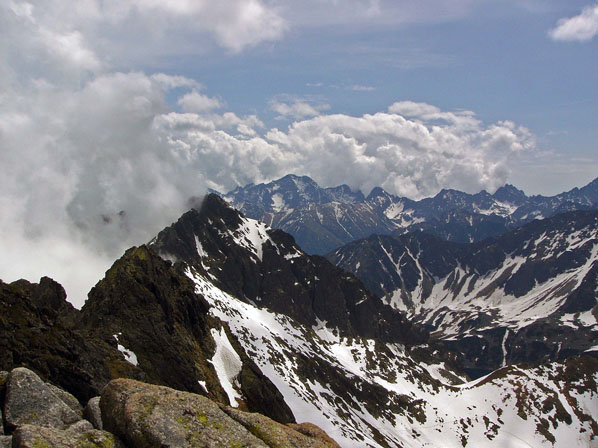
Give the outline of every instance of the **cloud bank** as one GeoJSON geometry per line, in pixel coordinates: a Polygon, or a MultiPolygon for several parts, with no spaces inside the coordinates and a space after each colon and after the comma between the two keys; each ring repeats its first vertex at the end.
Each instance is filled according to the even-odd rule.
{"type": "Polygon", "coordinates": [[[0,278],[8,282],[22,277],[36,282],[43,274],[52,276],[66,287],[71,302],[82,305],[89,289],[128,246],[143,244],[187,209],[189,198],[203,194],[208,187],[223,191],[252,182],[266,182],[291,172],[308,175],[325,186],[345,183],[366,193],[377,184],[394,193],[415,198],[435,194],[440,188],[449,187],[473,191],[496,188],[507,180],[513,158],[535,145],[529,131],[510,122],[484,124],[470,111],[444,111],[433,105],[410,102],[393,103],[386,111],[358,116],[326,113],[328,105],[284,97],[269,106],[292,123],[284,129],[268,129],[257,115],[240,116],[226,110],[226,104],[193,79],[178,75],[119,69],[118,59],[144,47],[131,37],[139,30],[153,52],[177,47],[179,36],[203,36],[229,53],[279,37],[288,24],[270,2],[230,0],[216,2],[180,0],[168,3],[153,1],[66,1],[22,2],[11,0],[0,5],[0,56],[4,62],[0,67],[0,278]],[[124,50],[116,40],[122,38],[131,45],[124,50]]]}
{"type": "Polygon", "coordinates": [[[598,4],[585,7],[580,15],[569,18],[560,19],[556,27],[549,32],[550,37],[554,40],[559,41],[576,41],[585,42],[591,40],[598,35],[598,4]]]}

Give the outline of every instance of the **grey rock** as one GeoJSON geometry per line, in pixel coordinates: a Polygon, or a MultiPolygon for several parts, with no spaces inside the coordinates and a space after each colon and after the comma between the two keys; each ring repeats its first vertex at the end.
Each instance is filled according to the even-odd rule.
{"type": "Polygon", "coordinates": [[[11,448],[12,446],[12,437],[10,436],[0,436],[0,448],[11,448]]]}
{"type": "Polygon", "coordinates": [[[5,434],[4,430],[3,419],[3,407],[4,409],[3,403],[1,400],[4,395],[4,391],[6,386],[7,379],[8,381],[9,372],[5,371],[0,371],[0,436],[4,435],[5,434]]]}
{"type": "Polygon", "coordinates": [[[78,433],[82,433],[90,431],[95,429],[91,422],[87,420],[83,419],[79,421],[68,427],[67,431],[69,432],[78,433]]]}
{"type": "Polygon", "coordinates": [[[250,413],[237,410],[223,405],[222,409],[231,417],[246,428],[253,434],[265,441],[272,447],[305,448],[340,448],[340,446],[323,431],[315,425],[311,424],[303,424],[299,425],[295,424],[284,425],[276,423],[267,417],[257,413],[250,413]]]}
{"type": "Polygon", "coordinates": [[[151,385],[131,380],[120,379],[112,381],[104,388],[100,402],[104,428],[121,438],[130,446],[169,446],[183,448],[197,448],[223,446],[230,446],[264,448],[268,446],[223,412],[218,405],[205,397],[160,386],[151,385]]]}
{"type": "Polygon", "coordinates": [[[100,397],[99,396],[90,399],[87,404],[83,411],[83,417],[92,423],[95,428],[101,430],[103,429],[100,406],[100,397]]]}
{"type": "Polygon", "coordinates": [[[77,399],[73,395],[66,391],[50,383],[46,383],[52,392],[68,406],[82,418],[83,414],[83,409],[81,405],[77,399]]]}
{"type": "Polygon", "coordinates": [[[79,421],[81,417],[52,392],[50,388],[31,370],[24,368],[15,368],[10,374],[7,385],[4,413],[4,417],[7,424],[7,430],[10,431],[20,425],[31,424],[48,427],[63,428],[79,421]]]}
{"type": "Polygon", "coordinates": [[[110,382],[103,391],[100,403],[105,428],[119,437],[126,443],[134,447],[148,447],[209,448],[221,446],[233,447],[341,448],[320,429],[313,425],[307,427],[299,425],[292,426],[279,423],[263,415],[239,411],[216,403],[205,397],[160,386],[152,385],[126,379],[118,379],[110,382]]]}
{"type": "Polygon", "coordinates": [[[12,448],[38,448],[42,447],[65,448],[92,448],[96,447],[101,448],[124,448],[124,445],[113,435],[107,432],[93,429],[82,433],[78,433],[70,431],[63,431],[51,428],[29,425],[22,425],[14,432],[12,448]]]}

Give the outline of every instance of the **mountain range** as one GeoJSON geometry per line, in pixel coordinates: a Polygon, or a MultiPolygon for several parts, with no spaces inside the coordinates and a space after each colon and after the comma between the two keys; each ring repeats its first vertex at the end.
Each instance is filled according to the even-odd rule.
{"type": "MultiPolygon", "coordinates": [[[[47,277],[36,284],[22,280],[0,284],[0,371],[24,366],[75,395],[84,404],[115,378],[130,378],[204,396],[223,406],[259,413],[281,423],[310,422],[318,425],[343,447],[598,446],[598,363],[589,344],[595,340],[596,306],[596,212],[574,212],[529,222],[499,236],[472,244],[458,244],[421,231],[400,235],[378,235],[354,242],[328,255],[339,267],[320,255],[309,255],[292,236],[235,210],[213,193],[146,244],[126,251],[91,291],[81,311],[71,307],[61,286],[47,277]],[[492,338],[500,341],[499,350],[484,348],[476,354],[474,344],[490,348],[492,338]]],[[[346,187],[314,190],[308,179],[286,176],[303,194],[283,194],[276,200],[282,211],[289,203],[302,210],[321,210],[309,201],[317,196],[344,225],[345,211],[356,205],[373,212],[372,199],[390,195],[361,196],[346,187]]],[[[591,185],[580,194],[552,208],[589,208],[591,185]]],[[[201,415],[187,410],[180,418],[201,426],[201,415]]],[[[9,436],[24,429],[6,426],[9,436]]],[[[6,403],[0,390],[4,421],[6,403]]]]}
{"type": "Polygon", "coordinates": [[[423,230],[449,241],[470,243],[501,234],[536,219],[547,218],[566,211],[598,209],[598,178],[582,188],[576,188],[555,196],[526,196],[524,192],[510,185],[505,185],[492,194],[484,191],[474,194],[469,194],[455,190],[442,190],[435,196],[417,201],[393,195],[376,186],[366,197],[359,191],[353,191],[346,185],[323,189],[309,177],[288,175],[269,183],[239,187],[221,196],[234,207],[250,217],[291,234],[306,252],[323,255],[351,241],[377,234],[401,234],[416,230],[423,230]]]}
{"type": "Polygon", "coordinates": [[[598,306],[596,299],[598,288],[598,211],[567,212],[542,220],[536,220],[510,232],[472,244],[452,243],[422,232],[415,232],[399,236],[377,235],[350,243],[328,255],[329,260],[360,278],[371,291],[384,298],[386,303],[404,312],[411,321],[420,323],[449,347],[465,356],[464,364],[469,374],[477,377],[507,364],[526,362],[537,364],[552,360],[563,360],[574,354],[598,351],[598,306]]]}

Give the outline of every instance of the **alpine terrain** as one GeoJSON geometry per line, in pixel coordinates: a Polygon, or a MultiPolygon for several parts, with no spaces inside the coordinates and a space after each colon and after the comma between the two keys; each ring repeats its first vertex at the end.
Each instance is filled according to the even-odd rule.
{"type": "Polygon", "coordinates": [[[412,320],[425,326],[435,338],[444,341],[448,347],[465,355],[465,365],[471,375],[478,376],[511,363],[523,362],[538,363],[553,360],[563,360],[572,355],[584,353],[598,354],[598,305],[596,300],[598,288],[598,211],[581,211],[561,214],[541,221],[534,221],[506,234],[473,244],[461,244],[448,242],[422,232],[416,232],[400,236],[374,236],[350,243],[327,256],[331,261],[362,279],[368,288],[384,298],[386,303],[402,311],[412,320]]]}
{"type": "MultiPolygon", "coordinates": [[[[2,326],[4,346],[1,369],[9,371],[21,365],[31,368],[51,382],[74,394],[81,403],[100,393],[101,417],[113,435],[131,446],[163,446],[171,433],[180,441],[169,446],[210,446],[210,437],[223,437],[245,446],[321,446],[329,435],[343,447],[506,446],[597,446],[598,429],[596,425],[598,361],[591,357],[577,356],[536,366],[506,365],[483,378],[470,382],[460,369],[460,357],[447,349],[447,343],[431,338],[424,328],[409,321],[400,310],[368,291],[358,279],[318,256],[307,256],[289,235],[243,216],[213,194],[155,237],[148,245],[129,249],[93,288],[81,312],[65,304],[63,288],[46,278],[37,285],[22,281],[2,285],[2,326]],[[243,433],[216,433],[205,428],[227,428],[213,406],[193,396],[207,397],[261,441],[251,444],[243,433]],[[328,433],[315,442],[289,442],[302,439],[294,431],[317,434],[292,422],[311,422],[328,433]],[[171,387],[156,389],[138,382],[113,383],[120,376],[171,387]],[[278,445],[272,445],[272,434],[286,434],[278,445]],[[235,410],[261,413],[263,417],[249,417],[235,410]],[[290,429],[277,429],[276,420],[290,429]],[[191,397],[171,390],[193,392],[191,397]],[[29,348],[21,356],[18,347],[29,348]]],[[[35,430],[16,422],[4,429],[20,448],[30,436],[73,438],[71,430],[52,428],[60,434],[35,430]]],[[[13,401],[2,398],[4,416],[9,415],[13,401]]]]}

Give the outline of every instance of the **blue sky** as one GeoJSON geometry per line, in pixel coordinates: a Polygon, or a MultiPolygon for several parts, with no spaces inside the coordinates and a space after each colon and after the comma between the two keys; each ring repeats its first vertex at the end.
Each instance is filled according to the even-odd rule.
{"type": "Polygon", "coordinates": [[[270,126],[282,126],[269,108],[269,101],[280,96],[303,98],[312,103],[330,105],[326,112],[359,115],[384,110],[393,102],[403,100],[426,102],[447,110],[467,109],[474,111],[481,120],[490,123],[502,120],[511,120],[530,129],[536,137],[539,150],[555,154],[532,157],[528,163],[556,164],[551,167],[551,177],[530,178],[530,172],[514,172],[508,181],[526,189],[529,193],[554,194],[595,178],[598,173],[598,40],[565,42],[552,40],[548,34],[561,18],[577,16],[588,3],[572,1],[548,4],[538,10],[521,8],[509,3],[480,6],[462,17],[441,22],[408,23],[399,25],[355,24],[331,26],[308,26],[292,30],[278,41],[249,49],[240,54],[213,52],[200,64],[195,57],[182,58],[174,70],[204,82],[208,92],[223,98],[231,109],[243,113],[256,113],[270,126]],[[557,166],[570,159],[586,159],[580,164],[557,166]]]}
{"type": "Polygon", "coordinates": [[[533,194],[555,194],[589,182],[598,176],[598,5],[595,1],[517,0],[218,0],[7,0],[0,3],[0,208],[0,278],[7,280],[50,275],[64,283],[80,305],[87,290],[125,248],[145,242],[187,209],[189,197],[202,195],[208,187],[227,192],[238,185],[270,181],[290,173],[308,175],[325,187],[344,183],[367,194],[375,185],[395,194],[417,199],[435,194],[444,187],[472,192],[492,191],[508,182],[533,194]]]}

